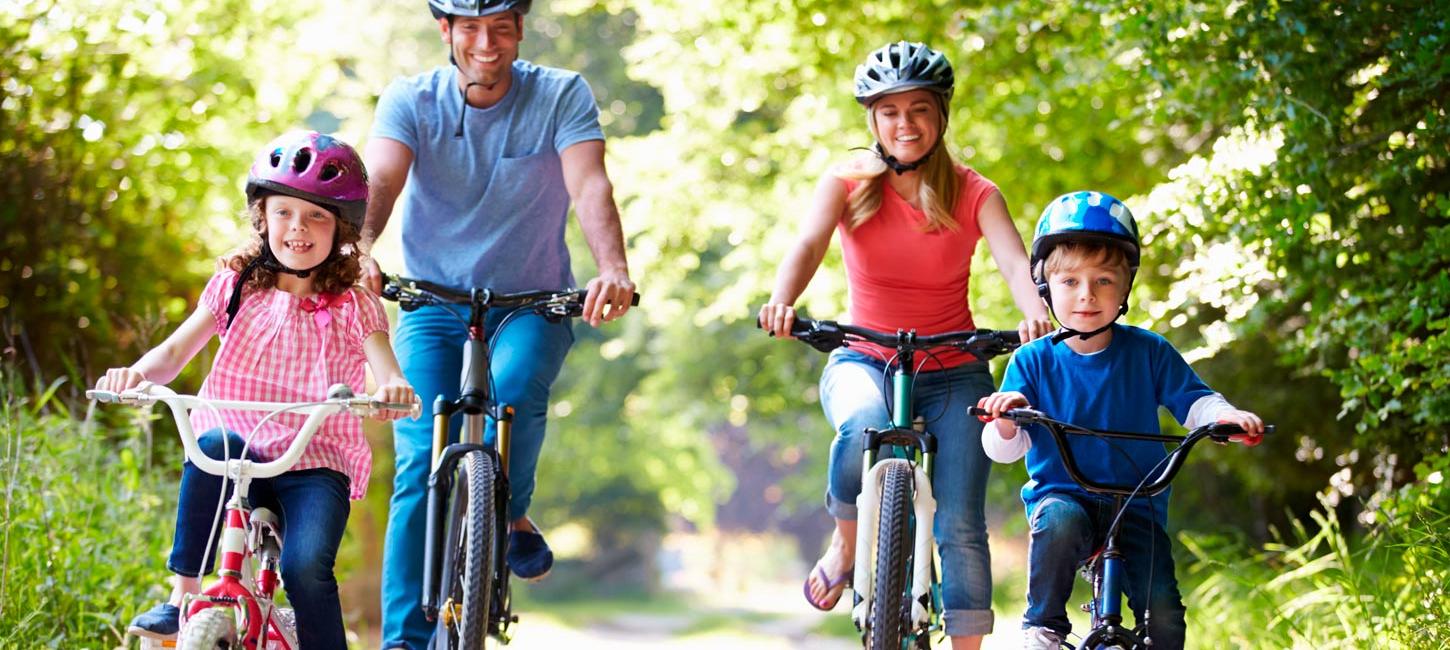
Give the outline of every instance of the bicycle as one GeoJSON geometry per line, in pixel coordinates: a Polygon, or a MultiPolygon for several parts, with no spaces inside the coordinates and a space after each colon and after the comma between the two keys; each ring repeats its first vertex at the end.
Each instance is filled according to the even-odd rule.
{"type": "MultiPolygon", "coordinates": [[[[1022,426],[1040,424],[1052,435],[1070,477],[1089,493],[1114,496],[1112,520],[1104,546],[1083,563],[1082,575],[1092,587],[1092,598],[1081,609],[1092,617],[1088,634],[1076,648],[1064,641],[1063,646],[1072,650],[1145,650],[1152,646],[1146,630],[1152,613],[1147,610],[1136,628],[1130,630],[1122,625],[1123,580],[1126,574],[1125,560],[1118,546],[1118,531],[1123,512],[1135,497],[1151,498],[1165,491],[1181,468],[1193,446],[1205,438],[1223,443],[1243,431],[1238,425],[1213,423],[1197,427],[1184,436],[1104,431],[1093,430],[1052,419],[1039,411],[1017,407],[1000,415],[1022,426]],[[1137,485],[1116,485],[1095,481],[1082,474],[1066,438],[1069,434],[1162,443],[1177,444],[1159,463],[1149,470],[1137,485]]],[[[987,411],[974,406],[969,409],[971,414],[980,418],[991,418],[987,411]]],[[[1264,434],[1274,433],[1274,425],[1264,425],[1264,434]]]]}
{"type": "Polygon", "coordinates": [[[278,517],[267,508],[250,508],[247,497],[252,479],[275,477],[292,469],[325,418],[344,411],[364,417],[386,410],[409,411],[417,418],[420,405],[377,402],[366,396],[356,396],[345,383],[330,387],[327,399],[318,402],[284,403],[209,399],[176,393],[165,386],[147,383],[135,389],[119,392],[88,389],[86,397],[99,402],[146,406],[163,403],[171,409],[188,460],[198,469],[234,482],[235,488],[225,506],[226,515],[218,549],[221,559],[218,579],[199,594],[185,597],[180,610],[184,613],[175,647],[184,650],[208,650],[240,647],[249,650],[293,650],[298,647],[293,610],[274,606],[274,596],[281,583],[279,567],[282,549],[282,536],[278,517]],[[308,416],[286,451],[275,460],[262,463],[236,457],[223,462],[202,453],[188,416],[189,409],[198,408],[262,411],[270,413],[263,421],[281,413],[300,413],[308,416]]]}
{"type": "MultiPolygon", "coordinates": [[[[450,401],[438,395],[432,406],[434,432],[426,511],[422,608],[428,620],[437,622],[432,645],[441,648],[481,649],[489,636],[506,645],[510,639],[508,628],[518,620],[511,610],[510,572],[502,560],[507,552],[508,465],[513,407],[495,401],[489,359],[491,343],[484,340],[485,316],[490,308],[514,309],[501,321],[495,333],[502,331],[517,314],[533,312],[552,322],[581,315],[586,290],[532,291],[505,294],[482,287],[463,291],[420,280],[385,274],[382,298],[397,302],[401,310],[410,311],[429,305],[467,305],[467,332],[459,397],[450,401]],[[449,421],[460,413],[463,418],[459,441],[449,444],[449,421]],[[485,445],[484,416],[495,421],[495,437],[485,445]]],[[[638,305],[639,295],[635,293],[632,304],[638,305]]]]}
{"type": "Polygon", "coordinates": [[[869,342],[897,350],[890,363],[892,395],[889,429],[866,429],[861,496],[859,500],[852,617],[866,648],[896,650],[904,647],[929,648],[931,633],[942,630],[941,586],[936,572],[934,540],[931,528],[936,502],[932,492],[936,437],[925,429],[924,419],[914,413],[913,381],[919,369],[916,356],[933,348],[956,348],[984,360],[1006,353],[1021,345],[1018,332],[979,329],[920,336],[914,329],[889,333],[831,321],[796,317],[790,334],[815,349],[827,353],[855,342],[869,342]]]}

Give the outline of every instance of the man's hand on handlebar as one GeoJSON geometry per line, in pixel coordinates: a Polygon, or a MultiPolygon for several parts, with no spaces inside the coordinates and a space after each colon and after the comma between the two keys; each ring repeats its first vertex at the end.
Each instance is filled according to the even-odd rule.
{"type": "Polygon", "coordinates": [[[592,279],[586,284],[587,294],[584,301],[581,318],[596,328],[601,324],[618,318],[629,310],[635,291],[635,285],[629,278],[627,272],[607,272],[592,279]]]}
{"type": "Polygon", "coordinates": [[[381,295],[383,286],[383,275],[379,266],[375,259],[369,255],[364,254],[359,256],[359,262],[361,269],[361,273],[358,283],[366,288],[375,295],[381,295]]]}
{"type": "Polygon", "coordinates": [[[770,335],[777,338],[789,339],[794,338],[790,333],[796,317],[796,312],[792,305],[780,303],[768,303],[761,307],[758,317],[758,325],[770,335]]]}

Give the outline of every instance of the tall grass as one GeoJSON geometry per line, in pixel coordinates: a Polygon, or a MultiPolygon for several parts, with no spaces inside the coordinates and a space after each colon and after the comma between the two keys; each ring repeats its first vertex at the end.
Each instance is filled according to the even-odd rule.
{"type": "Polygon", "coordinates": [[[43,387],[25,385],[9,368],[0,367],[0,530],[0,648],[42,648],[89,649],[112,648],[122,645],[125,624],[136,612],[165,597],[164,585],[158,582],[169,546],[179,457],[171,447],[166,459],[151,465],[147,427],[137,422],[110,423],[102,427],[87,427],[54,396],[62,381],[43,387]]]}
{"type": "Polygon", "coordinates": [[[1348,535],[1326,493],[1308,521],[1298,521],[1279,541],[1254,549],[1219,538],[1204,538],[1185,534],[1179,537],[1192,556],[1187,581],[1197,585],[1189,595],[1191,647],[1398,649],[1450,648],[1450,512],[1450,455],[1431,458],[1416,468],[1418,479],[1380,502],[1372,513],[1374,524],[1360,536],[1348,535]]]}

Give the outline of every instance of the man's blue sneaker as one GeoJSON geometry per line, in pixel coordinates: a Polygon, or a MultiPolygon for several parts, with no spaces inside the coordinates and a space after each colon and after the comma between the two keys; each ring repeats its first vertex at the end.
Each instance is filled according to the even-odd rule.
{"type": "Polygon", "coordinates": [[[180,620],[180,612],[177,606],[167,603],[162,603],[139,615],[132,620],[127,630],[128,633],[135,636],[161,640],[175,639],[178,633],[180,620]]]}
{"type": "Polygon", "coordinates": [[[509,536],[509,545],[506,557],[507,564],[515,575],[526,580],[535,581],[543,579],[551,570],[553,563],[553,554],[543,536],[536,529],[532,531],[510,531],[509,536]]]}

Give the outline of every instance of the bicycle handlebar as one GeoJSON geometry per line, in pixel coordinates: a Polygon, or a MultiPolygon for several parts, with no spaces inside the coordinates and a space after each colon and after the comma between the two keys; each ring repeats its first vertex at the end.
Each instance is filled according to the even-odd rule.
{"type": "MultiPolygon", "coordinates": [[[[1139,495],[1151,497],[1164,492],[1175,477],[1193,446],[1204,438],[1209,438],[1217,442],[1228,442],[1231,436],[1245,433],[1237,424],[1213,423],[1198,427],[1183,436],[1093,430],[1050,418],[1040,411],[1026,408],[1014,408],[1004,412],[1000,417],[1014,421],[1017,425],[1042,424],[1054,438],[1065,466],[1071,478],[1089,492],[1127,496],[1139,495]],[[1098,482],[1088,478],[1081,472],[1066,438],[1067,434],[1165,443],[1175,442],[1180,444],[1169,453],[1167,465],[1156,479],[1144,486],[1124,486],[1098,482]]],[[[968,408],[971,415],[982,417],[990,415],[983,409],[973,406],[968,408]]],[[[1272,434],[1275,429],[1274,425],[1265,425],[1264,434],[1272,434]]]]}
{"type": "MultiPolygon", "coordinates": [[[[413,311],[423,306],[441,304],[459,304],[481,309],[492,307],[506,308],[517,307],[528,308],[551,320],[581,316],[587,289],[540,290],[511,293],[500,292],[485,288],[476,288],[466,291],[429,282],[396,275],[384,274],[384,286],[381,297],[398,303],[403,311],[413,311]]],[[[631,305],[639,306],[640,294],[636,292],[632,295],[631,305]]]]}
{"type": "Polygon", "coordinates": [[[407,411],[415,420],[421,413],[421,403],[382,403],[365,396],[355,396],[345,384],[333,385],[326,400],[315,402],[287,403],[228,400],[211,400],[191,395],[178,394],[165,386],[148,383],[141,388],[118,392],[87,389],[86,397],[100,402],[144,406],[164,403],[172,410],[188,461],[211,475],[230,476],[229,469],[235,468],[236,477],[265,478],[273,477],[288,471],[296,464],[310,440],[327,417],[345,410],[363,418],[385,411],[407,411]],[[244,459],[218,460],[202,454],[188,416],[188,411],[198,407],[212,407],[225,410],[265,411],[270,413],[293,412],[308,416],[286,451],[275,460],[259,463],[244,459]]]}
{"type": "Polygon", "coordinates": [[[928,335],[917,334],[915,330],[900,330],[890,333],[829,320],[819,320],[803,317],[796,317],[791,328],[791,335],[821,352],[829,352],[840,347],[849,347],[852,342],[867,342],[900,350],[919,350],[936,347],[950,347],[966,352],[985,360],[1011,351],[1020,346],[1020,336],[1016,331],[983,329],[957,331],[928,335]]]}

